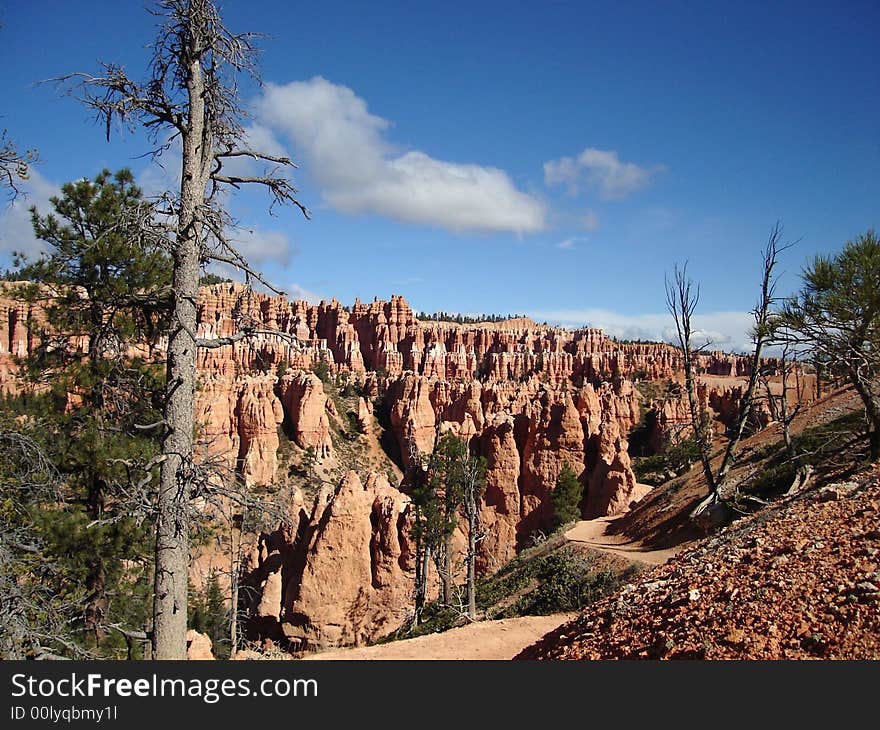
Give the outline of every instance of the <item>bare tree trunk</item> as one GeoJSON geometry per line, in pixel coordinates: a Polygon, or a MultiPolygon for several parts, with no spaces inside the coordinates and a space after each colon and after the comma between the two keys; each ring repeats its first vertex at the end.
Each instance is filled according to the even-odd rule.
{"type": "Polygon", "coordinates": [[[850,367],[850,379],[863,402],[868,426],[869,448],[870,460],[874,462],[880,460],[880,404],[877,397],[872,390],[871,384],[854,369],[850,367]]]}
{"type": "Polygon", "coordinates": [[[476,620],[475,570],[476,544],[476,509],[468,509],[468,539],[467,562],[467,590],[468,616],[472,621],[476,620]]]}
{"type": "Polygon", "coordinates": [[[235,659],[238,643],[238,622],[239,580],[237,571],[233,578],[231,596],[232,606],[230,620],[230,659],[235,659]]]}
{"type": "Polygon", "coordinates": [[[476,585],[475,566],[477,541],[482,536],[478,534],[479,528],[479,501],[484,485],[485,463],[472,457],[468,454],[463,466],[464,484],[463,504],[468,526],[468,543],[466,559],[466,588],[469,619],[473,621],[477,620],[476,599],[476,585]]]}
{"type": "MultiPolygon", "coordinates": [[[[173,286],[168,339],[162,456],[157,503],[153,624],[152,630],[154,659],[185,659],[189,527],[188,504],[196,471],[193,453],[196,347],[214,348],[229,345],[257,331],[244,325],[235,335],[203,341],[196,339],[197,292],[201,264],[213,261],[232,266],[273,289],[228,238],[224,229],[234,224],[217,195],[219,191],[257,185],[271,193],[273,204],[293,204],[308,218],[308,210],[295,198],[296,188],[276,170],[294,165],[289,158],[266,154],[250,148],[242,121],[247,115],[240,100],[235,79],[240,73],[256,75],[256,55],[252,34],[234,34],[223,25],[215,0],[160,0],[152,14],[162,18],[151,65],[152,77],[142,84],[131,79],[119,64],[102,63],[102,76],[76,72],[56,80],[77,89],[82,101],[106,123],[107,136],[117,120],[138,124],[160,140],[180,138],[182,145],[180,201],[167,194],[155,210],[177,218],[177,234],[172,246],[173,286]],[[239,156],[274,164],[276,168],[257,175],[236,174],[224,168],[225,163],[239,156]]],[[[0,154],[0,176],[7,159],[0,154]]],[[[160,142],[155,155],[168,148],[160,142]]]]}
{"type": "Polygon", "coordinates": [[[443,600],[444,605],[448,606],[452,604],[452,535],[447,535],[443,548],[441,579],[442,580],[443,600]]]}
{"type": "Polygon", "coordinates": [[[426,604],[427,596],[428,573],[430,561],[430,550],[423,546],[423,552],[421,558],[421,564],[420,579],[417,586],[416,599],[416,609],[415,624],[421,623],[422,617],[422,613],[426,604]]]}
{"type": "Polygon", "coordinates": [[[174,251],[174,300],[168,346],[165,417],[166,429],[162,450],[166,458],[161,467],[158,506],[153,639],[155,659],[186,659],[187,587],[189,560],[189,528],[188,507],[194,438],[194,410],[196,351],[197,300],[200,265],[201,227],[199,212],[205,189],[203,161],[207,153],[203,148],[205,137],[202,69],[198,59],[190,63],[187,87],[190,105],[187,131],[184,135],[181,192],[177,242],[174,251]]]}
{"type": "Polygon", "coordinates": [[[230,624],[230,660],[234,659],[237,652],[238,640],[238,622],[241,555],[241,530],[238,530],[238,544],[234,543],[237,529],[234,524],[230,522],[231,533],[230,537],[231,541],[230,582],[230,599],[231,603],[230,624]]]}
{"type": "Polygon", "coordinates": [[[751,359],[751,371],[746,393],[740,405],[740,410],[732,438],[728,442],[723,459],[716,478],[716,490],[722,486],[735,461],[737,450],[753,407],[755,392],[760,372],[760,364],[764,345],[770,333],[771,306],[774,298],[775,283],[773,273],[777,260],[782,232],[782,226],[777,222],[772,229],[764,252],[761,291],[758,303],[754,311],[755,325],[754,330],[755,346],[751,359]]]}
{"type": "Polygon", "coordinates": [[[717,497],[717,484],[711,467],[710,454],[710,445],[707,438],[704,414],[697,401],[692,344],[691,340],[692,326],[691,318],[699,300],[699,286],[692,292],[693,282],[687,276],[687,263],[681,268],[675,267],[672,281],[666,280],[667,307],[675,322],[680,347],[682,354],[686,389],[692,426],[700,455],[700,459],[709,492],[714,501],[717,497]]]}
{"type": "Polygon", "coordinates": [[[104,617],[107,606],[106,585],[106,573],[103,558],[99,555],[95,555],[90,561],[90,568],[85,583],[88,594],[84,612],[84,627],[86,631],[91,632],[94,636],[96,649],[107,634],[104,627],[104,617]]]}

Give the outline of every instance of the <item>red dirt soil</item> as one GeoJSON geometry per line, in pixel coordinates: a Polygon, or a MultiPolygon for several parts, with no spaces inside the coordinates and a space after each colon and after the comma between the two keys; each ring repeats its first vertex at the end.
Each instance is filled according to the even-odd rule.
{"type": "Polygon", "coordinates": [[[616,594],[590,606],[579,618],[557,629],[516,657],[522,659],[610,659],[614,658],[775,659],[818,658],[880,659],[880,465],[848,481],[813,489],[738,521],[648,573],[616,594]]]}

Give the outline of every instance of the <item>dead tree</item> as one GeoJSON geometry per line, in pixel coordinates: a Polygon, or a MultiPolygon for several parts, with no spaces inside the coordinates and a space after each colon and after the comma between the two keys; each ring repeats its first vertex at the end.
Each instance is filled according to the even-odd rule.
{"type": "Polygon", "coordinates": [[[692,343],[693,329],[692,318],[699,301],[700,289],[687,274],[687,261],[681,268],[675,263],[672,279],[666,278],[665,284],[667,307],[674,320],[681,352],[685,377],[685,390],[687,394],[691,424],[699,452],[702,469],[712,499],[717,498],[717,485],[711,465],[710,439],[708,418],[697,399],[695,372],[695,354],[708,346],[708,342],[695,351],[692,343]]]}
{"type": "Polygon", "coordinates": [[[194,408],[196,352],[199,347],[223,346],[253,334],[246,329],[219,341],[203,341],[196,336],[196,310],[200,272],[207,263],[220,262],[231,265],[275,291],[250,265],[228,236],[234,222],[224,207],[221,190],[255,184],[268,190],[274,204],[293,204],[308,218],[308,210],[295,198],[297,192],[282,171],[294,166],[289,158],[269,155],[249,147],[236,80],[242,73],[256,77],[254,34],[234,34],[225,27],[213,0],[159,0],[151,12],[161,21],[153,50],[150,77],[143,82],[131,79],[119,64],[103,64],[101,75],[74,73],[59,80],[92,109],[104,124],[108,138],[115,122],[145,128],[151,135],[157,156],[179,141],[181,152],[181,182],[179,191],[162,196],[155,211],[173,223],[173,281],[169,304],[171,322],[168,337],[161,471],[157,508],[156,556],[153,637],[155,659],[183,659],[186,653],[187,583],[189,556],[189,527],[188,506],[196,469],[194,461],[194,408]],[[224,167],[232,159],[246,159],[262,168],[254,175],[230,171],[224,167]]]}
{"type": "Polygon", "coordinates": [[[771,230],[762,257],[762,275],[760,295],[755,308],[752,312],[755,323],[752,330],[754,347],[750,360],[750,374],[746,391],[741,401],[737,419],[726,447],[723,459],[715,480],[716,495],[726,478],[735,461],[737,450],[743,435],[746,424],[751,415],[755,401],[755,395],[760,373],[762,352],[772,333],[772,307],[775,301],[775,293],[777,282],[773,272],[777,264],[779,254],[794,244],[781,244],[782,227],[778,220],[771,230]]]}
{"type": "Polygon", "coordinates": [[[740,402],[737,416],[717,472],[712,467],[708,436],[708,419],[697,404],[692,347],[692,316],[699,300],[699,289],[686,274],[687,263],[680,269],[675,265],[672,281],[666,280],[667,306],[674,319],[684,362],[685,376],[692,426],[695,432],[703,471],[709,490],[709,496],[696,510],[719,500],[721,489],[735,461],[738,448],[755,403],[756,388],[760,377],[762,352],[772,333],[772,307],[775,301],[776,279],[774,273],[780,253],[794,244],[781,244],[782,228],[778,221],[771,230],[762,255],[762,273],[760,295],[752,313],[755,323],[752,329],[753,349],[750,359],[750,373],[746,390],[740,402]]]}
{"type": "Polygon", "coordinates": [[[813,467],[805,461],[801,453],[796,446],[791,431],[791,425],[800,412],[804,395],[803,370],[801,364],[792,357],[790,350],[794,338],[786,329],[782,333],[774,329],[774,342],[783,342],[780,359],[781,363],[781,391],[777,399],[771,394],[768,385],[768,399],[772,403],[777,400],[776,417],[782,426],[783,439],[788,459],[795,468],[795,475],[792,483],[787,492],[789,494],[797,493],[804,488],[809,481],[813,472],[813,467]],[[793,389],[795,393],[795,403],[790,406],[788,392],[793,389]],[[795,382],[793,387],[789,385],[791,374],[795,382]]]}
{"type": "Polygon", "coordinates": [[[468,452],[461,467],[461,479],[462,505],[467,523],[466,583],[467,591],[468,616],[471,621],[476,621],[476,578],[475,567],[478,543],[483,537],[479,522],[479,510],[481,497],[485,486],[486,463],[484,459],[472,457],[468,452]]]}
{"type": "Polygon", "coordinates": [[[800,467],[801,459],[795,447],[791,432],[791,424],[800,412],[804,393],[803,372],[801,364],[795,357],[796,337],[784,326],[779,317],[774,315],[770,322],[770,333],[768,344],[780,348],[779,362],[780,384],[780,394],[774,394],[771,390],[769,378],[764,377],[764,385],[767,395],[767,400],[772,418],[782,426],[783,440],[788,458],[800,467]],[[795,402],[791,405],[788,394],[791,390],[795,391],[795,402]],[[794,385],[789,385],[792,377],[794,378],[794,385]]]}
{"type": "Polygon", "coordinates": [[[411,530],[415,551],[415,573],[413,597],[414,601],[414,611],[410,628],[417,626],[421,621],[423,612],[427,603],[428,585],[428,574],[431,556],[434,549],[430,524],[436,509],[428,481],[426,458],[420,453],[410,431],[407,435],[409,460],[406,465],[404,479],[406,489],[412,500],[414,521],[411,530]]]}

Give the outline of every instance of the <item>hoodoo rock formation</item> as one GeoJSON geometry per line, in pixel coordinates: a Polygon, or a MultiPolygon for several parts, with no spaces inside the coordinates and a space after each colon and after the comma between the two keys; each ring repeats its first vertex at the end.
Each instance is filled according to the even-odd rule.
{"type": "Polygon", "coordinates": [[[301,448],[314,450],[318,459],[325,459],[332,455],[332,445],[329,420],[327,410],[331,404],[324,392],[322,381],[312,373],[301,372],[296,374],[287,373],[281,377],[278,383],[278,393],[285,412],[291,422],[295,441],[301,448]]]}
{"type": "MultiPolygon", "coordinates": [[[[321,465],[320,489],[307,495],[295,484],[287,507],[291,520],[277,530],[260,536],[245,573],[252,636],[284,640],[291,646],[310,647],[368,642],[401,626],[410,605],[413,579],[409,497],[383,474],[351,471],[346,459],[354,442],[374,454],[388,453],[404,468],[413,447],[429,453],[439,434],[452,430],[487,461],[486,489],[481,501],[478,570],[486,575],[506,564],[534,531],[546,530],[552,520],[550,496],[564,464],[574,469],[584,487],[583,514],[589,517],[620,514],[642,493],[630,465],[628,437],[638,423],[650,426],[646,443],[656,449],[689,423],[681,382],[681,358],[677,348],[658,343],[618,343],[596,328],[569,330],[537,324],[526,318],[490,323],[468,324],[418,320],[403,297],[344,306],[335,299],[315,305],[254,292],[239,284],[225,283],[202,288],[198,308],[198,337],[226,337],[248,327],[259,333],[225,346],[199,351],[195,413],[201,452],[251,486],[290,486],[290,453],[310,457],[301,463],[321,465]],[[663,395],[644,396],[642,383],[669,381],[663,395]],[[344,386],[355,393],[349,413],[338,399],[344,386]]],[[[45,327],[41,307],[13,298],[8,282],[0,292],[0,395],[18,392],[17,359],[33,352],[45,327]]],[[[698,354],[699,396],[722,430],[730,425],[743,396],[749,358],[720,353],[698,354]]],[[[802,376],[797,398],[809,398],[816,385],[802,376]]],[[[752,418],[759,426],[768,423],[771,412],[762,405],[752,418]]],[[[765,369],[771,378],[780,364],[767,359],[765,369]]]]}
{"type": "Polygon", "coordinates": [[[285,640],[294,646],[320,647],[363,643],[393,631],[404,621],[411,604],[414,559],[410,542],[410,500],[382,475],[371,475],[364,484],[355,472],[349,470],[335,490],[324,489],[317,495],[310,513],[302,507],[301,496],[293,499],[293,526],[263,537],[249,567],[248,580],[255,589],[252,611],[258,622],[257,629],[260,635],[285,640]]]}

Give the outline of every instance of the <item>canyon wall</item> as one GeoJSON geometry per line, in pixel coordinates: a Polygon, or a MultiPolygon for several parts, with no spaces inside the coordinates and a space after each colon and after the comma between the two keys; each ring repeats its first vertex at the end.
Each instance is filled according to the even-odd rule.
{"type": "MultiPolygon", "coordinates": [[[[573,467],[584,488],[583,515],[595,517],[621,513],[643,492],[631,469],[627,437],[648,410],[652,413],[650,441],[656,449],[688,420],[682,390],[680,352],[661,343],[617,343],[598,329],[569,330],[538,324],[526,318],[493,323],[467,324],[417,320],[403,297],[344,306],[334,299],[316,305],[253,292],[236,283],[202,288],[198,305],[198,337],[226,337],[248,327],[262,332],[223,347],[199,350],[195,412],[200,455],[251,487],[290,485],[284,453],[306,454],[324,469],[321,489],[311,498],[294,488],[287,507],[290,519],[273,531],[260,535],[246,565],[251,633],[302,648],[368,642],[399,627],[411,603],[414,553],[410,544],[411,507],[404,485],[381,474],[351,471],[346,461],[346,439],[354,439],[378,452],[381,444],[405,467],[413,447],[429,453],[440,434],[452,430],[487,462],[486,488],[480,506],[479,572],[487,575],[507,563],[534,533],[547,530],[552,521],[551,494],[563,465],[573,467]],[[358,391],[350,434],[334,398],[342,382],[358,391]],[[646,400],[633,383],[671,380],[671,396],[646,400]],[[313,372],[319,364],[329,374],[330,386],[313,372]]],[[[34,351],[44,324],[40,308],[0,293],[0,395],[17,392],[16,359],[34,351]]],[[[698,355],[699,395],[723,430],[738,411],[750,365],[748,358],[720,353],[698,355]]],[[[754,418],[765,425],[771,414],[760,410],[754,418]]],[[[772,374],[778,363],[767,359],[765,369],[772,374]]]]}

